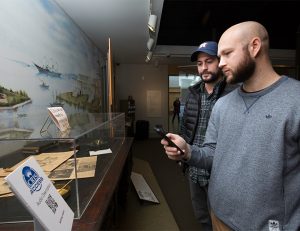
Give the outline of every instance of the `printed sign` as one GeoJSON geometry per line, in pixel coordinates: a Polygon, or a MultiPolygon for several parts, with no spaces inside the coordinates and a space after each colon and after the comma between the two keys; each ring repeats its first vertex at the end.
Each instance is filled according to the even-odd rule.
{"type": "Polygon", "coordinates": [[[58,192],[52,183],[43,171],[34,157],[31,157],[5,178],[14,193],[20,201],[31,214],[45,230],[63,230],[67,231],[72,229],[74,213],[58,192]]]}
{"type": "Polygon", "coordinates": [[[136,173],[137,172],[132,172],[131,175],[131,180],[133,184],[140,199],[156,203],[160,203],[159,202],[155,195],[147,183],[142,174],[136,173]]]}
{"type": "Polygon", "coordinates": [[[61,107],[50,107],[48,108],[49,114],[50,116],[53,122],[54,122],[61,132],[63,132],[70,128],[67,116],[63,108],[61,107]]]}

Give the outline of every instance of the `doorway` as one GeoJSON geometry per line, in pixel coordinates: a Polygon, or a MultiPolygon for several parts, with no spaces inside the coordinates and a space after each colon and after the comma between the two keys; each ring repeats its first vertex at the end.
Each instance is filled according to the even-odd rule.
{"type": "Polygon", "coordinates": [[[168,131],[173,133],[180,134],[180,128],[182,121],[182,119],[184,108],[185,103],[188,92],[188,87],[189,87],[200,81],[200,77],[198,75],[186,73],[182,72],[177,75],[169,75],[168,101],[168,131]],[[173,117],[174,109],[173,104],[177,97],[180,101],[180,109],[179,118],[175,117],[173,121],[173,117]]]}

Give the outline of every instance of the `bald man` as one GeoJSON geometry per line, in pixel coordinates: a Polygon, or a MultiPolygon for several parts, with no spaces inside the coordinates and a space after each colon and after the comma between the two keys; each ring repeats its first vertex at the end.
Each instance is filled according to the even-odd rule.
{"type": "Polygon", "coordinates": [[[211,175],[208,193],[214,230],[256,230],[262,231],[300,230],[300,82],[286,76],[280,76],[273,70],[269,56],[269,41],[268,32],[260,23],[249,21],[234,25],[224,32],[219,41],[218,48],[218,54],[220,58],[219,68],[220,67],[230,83],[242,83],[240,88],[219,99],[213,108],[203,147],[189,146],[180,136],[169,133],[168,136],[186,153],[182,156],[175,148],[168,146],[165,140],[161,141],[169,158],[176,160],[182,160],[191,165],[206,169],[211,171],[211,175]]]}

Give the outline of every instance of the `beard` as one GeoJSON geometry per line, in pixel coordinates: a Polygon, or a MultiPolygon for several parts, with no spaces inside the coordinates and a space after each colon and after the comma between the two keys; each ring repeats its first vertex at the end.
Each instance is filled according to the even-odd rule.
{"type": "Polygon", "coordinates": [[[215,73],[209,72],[205,74],[208,74],[212,75],[210,77],[206,79],[202,78],[202,75],[200,75],[201,80],[205,83],[211,83],[215,82],[219,79],[220,73],[220,71],[215,73]]]}
{"type": "Polygon", "coordinates": [[[254,59],[252,59],[248,50],[247,49],[243,59],[240,63],[235,71],[232,71],[232,79],[231,79],[230,83],[235,84],[244,82],[248,80],[253,74],[255,70],[256,66],[254,59]]]}

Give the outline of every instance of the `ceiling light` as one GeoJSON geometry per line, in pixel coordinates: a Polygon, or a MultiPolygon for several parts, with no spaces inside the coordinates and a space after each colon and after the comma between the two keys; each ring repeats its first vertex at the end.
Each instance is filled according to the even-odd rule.
{"type": "Polygon", "coordinates": [[[151,60],[152,56],[152,52],[150,50],[147,54],[145,62],[149,62],[151,60]]]}
{"type": "Polygon", "coordinates": [[[148,28],[153,32],[155,32],[157,20],[157,16],[153,14],[150,14],[148,24],[148,28]]]}
{"type": "Polygon", "coordinates": [[[153,38],[149,38],[147,43],[147,47],[149,51],[151,50],[154,44],[154,39],[153,38]]]}

